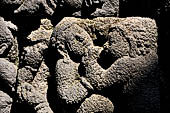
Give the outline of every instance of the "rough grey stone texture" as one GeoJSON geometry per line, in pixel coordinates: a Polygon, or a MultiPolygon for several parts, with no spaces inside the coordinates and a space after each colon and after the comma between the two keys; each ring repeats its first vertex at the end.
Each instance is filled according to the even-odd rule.
{"type": "Polygon", "coordinates": [[[47,80],[50,76],[49,68],[47,66],[44,61],[43,61],[40,66],[38,72],[37,72],[35,77],[34,78],[32,82],[33,87],[34,85],[35,90],[39,91],[40,93],[44,95],[44,97],[47,97],[48,84],[48,80],[47,80]]]}
{"type": "Polygon", "coordinates": [[[11,97],[8,95],[10,95],[15,91],[17,76],[17,66],[14,65],[14,64],[3,58],[0,58],[0,113],[10,113],[11,109],[12,103],[13,102],[11,97]]]}
{"type": "MultiPolygon", "coordinates": [[[[38,11],[42,10],[44,11],[40,13],[46,13],[50,15],[51,15],[55,12],[54,11],[50,6],[49,7],[48,0],[24,0],[20,7],[16,10],[15,9],[14,13],[24,12],[24,11],[30,15],[31,15],[38,12],[38,11]]],[[[54,2],[54,0],[50,0],[50,4],[51,3],[53,7],[57,7],[56,6],[54,2]]]]}
{"type": "Polygon", "coordinates": [[[1,91],[0,92],[0,113],[10,113],[12,102],[12,98],[7,94],[1,91]]]}
{"type": "MultiPolygon", "coordinates": [[[[158,59],[157,52],[157,28],[154,20],[147,18],[136,17],[122,18],[109,17],[104,19],[105,16],[118,16],[119,12],[129,15],[133,14],[135,10],[141,16],[150,14],[150,11],[142,13],[143,9],[148,10],[147,5],[143,4],[147,8],[131,7],[125,12],[119,7],[122,2],[118,0],[31,0],[0,0],[0,32],[0,112],[9,113],[18,113],[22,112],[29,113],[76,113],[74,112],[83,113],[95,112],[110,113],[122,113],[126,112],[133,113],[159,113],[160,109],[159,78],[157,70],[158,59]],[[82,18],[101,17],[101,18],[87,19],[72,18],[67,16],[81,17],[82,18]],[[42,19],[40,24],[40,19],[48,16],[50,20],[46,19],[42,19]],[[64,19],[58,23],[64,16],[69,17],[64,19]]],[[[165,12],[169,12],[169,2],[167,0],[164,8],[165,12]]],[[[130,3],[138,3],[138,1],[132,0],[130,3]]],[[[143,3],[148,0],[143,0],[143,3]]],[[[151,1],[146,2],[151,4],[151,1]]]]}
{"type": "Polygon", "coordinates": [[[56,72],[57,91],[59,96],[62,100],[68,104],[78,103],[87,96],[88,92],[86,88],[81,84],[80,80],[78,80],[80,75],[78,73],[78,65],[69,59],[67,58],[65,58],[57,61],[56,72]]]}
{"type": "Polygon", "coordinates": [[[17,79],[17,66],[16,66],[18,63],[18,49],[16,37],[12,35],[12,30],[17,30],[17,27],[12,23],[8,21],[5,21],[3,17],[0,17],[0,113],[10,113],[12,104],[12,98],[8,95],[10,95],[14,92],[15,92],[16,83],[17,79]],[[14,64],[15,62],[15,66],[14,64]]]}
{"type": "Polygon", "coordinates": [[[56,75],[57,91],[60,99],[64,101],[68,104],[76,103],[83,100],[88,95],[89,91],[101,91],[107,88],[114,87],[115,84],[123,85],[122,91],[125,95],[129,95],[130,99],[127,101],[132,104],[128,107],[131,107],[129,112],[143,112],[147,113],[156,112],[160,112],[157,109],[153,111],[155,105],[159,110],[159,87],[158,78],[156,74],[158,60],[157,51],[157,28],[154,20],[147,18],[134,17],[124,18],[96,18],[92,20],[86,19],[82,19],[67,17],[69,18],[65,18],[56,26],[51,39],[53,43],[53,45],[57,50],[58,55],[59,53],[59,58],[56,64],[56,75]],[[153,82],[149,84],[147,82],[153,79],[153,82]],[[141,89],[144,88],[147,88],[143,90],[135,90],[137,89],[141,89]],[[143,91],[145,90],[150,90],[150,92],[143,91]],[[136,97],[141,98],[136,100],[136,97]],[[131,99],[131,94],[133,95],[131,99]]]}
{"type": "Polygon", "coordinates": [[[25,101],[31,106],[35,109],[36,113],[53,113],[53,112],[49,106],[48,102],[47,101],[45,97],[44,99],[44,96],[36,90],[34,88],[31,84],[27,83],[23,83],[23,85],[22,83],[18,89],[21,90],[18,92],[22,92],[20,94],[20,98],[25,101]]]}
{"type": "Polygon", "coordinates": [[[33,106],[35,111],[37,111],[37,113],[52,113],[52,110],[51,110],[47,101],[47,92],[48,86],[47,79],[50,75],[49,73],[49,69],[44,61],[44,57],[43,57],[45,53],[50,41],[50,37],[52,33],[53,29],[50,20],[46,19],[43,19],[42,18],[40,27],[36,30],[32,32],[31,33],[27,38],[28,42],[32,44],[29,45],[24,47],[21,56],[20,62],[22,63],[22,67],[18,70],[18,89],[17,93],[21,96],[18,97],[22,98],[21,101],[22,102],[26,101],[27,102],[29,106],[33,106]],[[23,97],[24,91],[29,94],[23,97]],[[34,98],[28,96],[32,96],[30,95],[37,96],[34,98]],[[29,90],[30,89],[33,91],[29,92],[29,90]],[[39,101],[43,99],[43,102],[39,101]],[[29,89],[26,88],[29,87],[29,89]],[[36,93],[36,94],[33,93],[37,92],[36,93]],[[36,104],[34,105],[31,104],[36,104]]]}
{"type": "Polygon", "coordinates": [[[70,10],[72,11],[70,12],[71,11],[66,12],[69,14],[67,15],[81,16],[84,14],[82,13],[87,13],[88,17],[89,15],[94,16],[113,16],[118,15],[119,7],[119,1],[117,0],[78,0],[80,1],[74,0],[38,0],[24,0],[20,7],[13,12],[16,13],[22,13],[22,12],[28,15],[42,15],[44,14],[53,15],[55,11],[59,10],[65,10],[65,9],[70,10]],[[63,7],[64,9],[62,9],[63,7]],[[89,13],[91,14],[88,14],[89,13]]]}
{"type": "Polygon", "coordinates": [[[19,78],[19,82],[32,82],[38,71],[41,70],[41,66],[44,59],[43,57],[49,44],[50,38],[51,35],[53,30],[52,25],[48,19],[42,19],[41,22],[43,24],[41,24],[39,29],[32,32],[31,33],[27,38],[30,44],[30,45],[24,47],[23,50],[23,54],[22,52],[20,61],[23,65],[22,64],[22,68],[19,69],[18,74],[19,78]]]}
{"type": "Polygon", "coordinates": [[[19,95],[19,99],[20,103],[26,103],[38,113],[53,113],[53,112],[49,106],[49,104],[47,98],[47,93],[48,85],[47,80],[50,75],[49,70],[44,60],[45,60],[44,55],[46,52],[48,48],[48,46],[50,42],[50,37],[52,33],[53,29],[51,22],[47,19],[43,19],[42,18],[40,27],[36,30],[31,32],[31,33],[27,38],[27,40],[29,44],[24,47],[23,46],[23,51],[20,57],[20,63],[22,64],[20,68],[18,70],[18,75],[17,79],[18,81],[17,94],[19,95]]]}
{"type": "Polygon", "coordinates": [[[9,21],[5,21],[3,17],[0,17],[0,57],[1,57],[5,58],[14,63],[17,65],[18,63],[18,46],[16,36],[15,37],[12,33],[12,30],[17,31],[17,26],[12,23],[9,21]]]}
{"type": "Polygon", "coordinates": [[[16,84],[17,71],[17,67],[13,64],[6,60],[2,58],[0,58],[0,79],[4,81],[5,81],[6,85],[10,86],[9,87],[14,89],[14,88],[16,84]]]}
{"type": "Polygon", "coordinates": [[[97,113],[95,112],[108,113],[113,113],[114,109],[114,107],[111,101],[107,98],[99,95],[94,94],[92,95],[88,98],[85,99],[85,100],[81,105],[77,112],[78,113],[89,113],[93,112],[97,113]]]}

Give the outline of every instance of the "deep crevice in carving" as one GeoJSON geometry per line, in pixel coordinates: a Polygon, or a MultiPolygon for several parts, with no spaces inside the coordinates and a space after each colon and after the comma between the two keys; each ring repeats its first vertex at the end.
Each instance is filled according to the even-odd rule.
{"type": "Polygon", "coordinates": [[[54,113],[57,112],[62,112],[61,109],[62,107],[60,105],[58,98],[57,99],[57,94],[56,90],[54,90],[52,89],[56,89],[56,81],[55,76],[52,75],[55,75],[55,70],[56,62],[59,58],[60,59],[61,56],[56,52],[57,53],[53,52],[57,50],[55,48],[51,48],[51,46],[50,46],[46,53],[47,54],[44,54],[45,63],[46,63],[49,68],[49,71],[51,76],[47,79],[48,83],[47,98],[50,108],[52,109],[54,113]]]}
{"type": "Polygon", "coordinates": [[[80,76],[85,76],[86,72],[85,74],[85,68],[81,62],[78,68],[78,72],[80,76]]]}
{"type": "Polygon", "coordinates": [[[14,102],[12,105],[11,112],[9,113],[21,113],[19,112],[28,113],[36,113],[36,112],[33,107],[29,106],[28,104],[24,102],[20,103],[14,102]]]}
{"type": "Polygon", "coordinates": [[[92,17],[91,14],[93,12],[98,8],[102,8],[103,4],[102,2],[94,3],[94,1],[88,0],[83,0],[82,7],[81,12],[82,10],[82,14],[81,17],[84,18],[89,17],[87,18],[92,17]],[[90,6],[90,3],[87,3],[87,1],[93,2],[90,6]]]}
{"type": "Polygon", "coordinates": [[[94,45],[97,46],[103,47],[103,45],[107,42],[107,38],[104,36],[100,34],[98,30],[96,31],[95,29],[95,34],[97,38],[98,39],[93,40],[94,45]]]}
{"type": "Polygon", "coordinates": [[[100,56],[97,60],[97,61],[102,68],[104,69],[108,69],[118,58],[117,57],[113,57],[110,52],[107,52],[103,50],[100,54],[100,56]]]}

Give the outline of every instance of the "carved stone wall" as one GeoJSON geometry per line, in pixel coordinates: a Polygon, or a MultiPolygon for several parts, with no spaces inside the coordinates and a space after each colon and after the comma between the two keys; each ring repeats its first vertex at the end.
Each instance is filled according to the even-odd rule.
{"type": "Polygon", "coordinates": [[[90,113],[160,113],[160,91],[162,91],[161,98],[167,102],[169,98],[168,91],[169,79],[167,69],[164,65],[167,60],[162,58],[168,58],[162,50],[166,47],[163,43],[167,43],[165,39],[169,36],[169,29],[165,29],[161,24],[163,17],[160,16],[169,13],[169,1],[138,0],[140,1],[120,0],[1,0],[0,3],[0,113],[90,113]]]}

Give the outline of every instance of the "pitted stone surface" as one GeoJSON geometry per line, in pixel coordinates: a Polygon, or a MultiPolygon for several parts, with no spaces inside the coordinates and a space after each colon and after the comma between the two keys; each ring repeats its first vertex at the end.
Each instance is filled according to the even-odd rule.
{"type": "Polygon", "coordinates": [[[31,106],[32,106],[37,113],[53,113],[53,112],[49,106],[49,105],[46,99],[42,94],[35,90],[35,89],[31,84],[27,83],[23,83],[23,85],[22,83],[18,89],[21,91],[19,91],[20,93],[20,98],[25,101],[31,106]]]}
{"type": "Polygon", "coordinates": [[[56,77],[57,87],[57,91],[59,95],[60,98],[68,104],[78,103],[87,96],[88,92],[86,88],[82,85],[79,79],[78,69],[78,65],[73,62],[69,59],[65,58],[65,59],[58,60],[57,62],[56,71],[56,75],[59,75],[57,76],[56,77]]]}
{"type": "Polygon", "coordinates": [[[16,84],[17,71],[17,67],[12,63],[11,63],[8,61],[2,58],[0,58],[0,80],[4,81],[8,87],[13,88],[13,90],[16,84]]]}
{"type": "MultiPolygon", "coordinates": [[[[157,69],[158,58],[156,52],[157,54],[157,28],[154,20],[147,18],[134,17],[124,18],[96,18],[92,20],[86,19],[82,19],[67,17],[69,18],[65,18],[56,26],[51,39],[53,44],[52,45],[58,50],[56,51],[59,55],[56,65],[56,75],[57,91],[60,99],[64,101],[68,104],[76,103],[83,100],[87,96],[90,91],[101,91],[107,88],[114,87],[115,84],[123,84],[122,93],[130,94],[136,91],[134,90],[145,86],[144,82],[152,76],[155,84],[157,76],[154,73],[157,69]],[[104,60],[108,60],[107,64],[100,64],[105,63],[104,60]],[[78,91],[79,93],[74,93],[78,91]]],[[[147,108],[157,105],[154,101],[149,102],[148,98],[152,97],[148,94],[143,94],[147,97],[144,103],[147,108]]],[[[158,96],[159,88],[157,87],[155,88],[151,88],[152,95],[158,96]]],[[[141,109],[141,112],[147,112],[150,110],[146,111],[141,109]]],[[[143,93],[141,92],[141,98],[143,93]]]]}
{"type": "MultiPolygon", "coordinates": [[[[36,73],[40,70],[44,71],[40,68],[43,66],[41,66],[44,59],[44,57],[43,57],[48,48],[48,46],[50,42],[50,37],[52,33],[53,29],[52,25],[50,21],[51,20],[46,19],[42,19],[41,22],[40,28],[39,29],[32,32],[31,33],[27,38],[30,43],[30,45],[24,47],[23,50],[20,61],[22,65],[22,68],[19,69],[18,74],[18,78],[19,82],[27,82],[31,83],[36,75],[36,73]]],[[[45,70],[48,71],[48,70],[49,69],[45,70]]],[[[45,63],[44,65],[46,65],[45,63]]]]}
{"type": "MultiPolygon", "coordinates": [[[[32,15],[38,13],[36,14],[40,13],[45,13],[51,15],[55,12],[54,11],[50,6],[49,7],[48,0],[24,0],[20,7],[16,10],[15,9],[14,13],[25,12],[26,12],[26,14],[32,15]],[[42,9],[42,12],[41,11],[42,9]]],[[[54,0],[50,0],[50,2],[53,6],[57,6],[54,4],[54,0]]]]}
{"type": "Polygon", "coordinates": [[[17,31],[17,26],[12,23],[9,21],[5,21],[3,17],[0,17],[0,113],[10,113],[11,111],[12,101],[13,103],[12,95],[13,97],[12,92],[13,94],[16,90],[15,89],[16,87],[17,75],[18,55],[18,48],[16,36],[15,35],[14,36],[12,31],[17,31]]]}
{"type": "Polygon", "coordinates": [[[99,95],[94,94],[92,95],[88,98],[85,99],[85,100],[81,105],[77,112],[78,113],[88,113],[93,112],[97,113],[95,112],[108,113],[113,113],[114,109],[114,107],[111,101],[107,98],[99,95]]]}
{"type": "Polygon", "coordinates": [[[21,112],[30,113],[87,113],[95,112],[108,113],[122,113],[126,112],[133,113],[159,113],[160,99],[158,66],[157,35],[158,37],[156,22],[152,19],[139,17],[117,18],[119,14],[119,0],[1,0],[0,3],[0,113],[17,113],[21,112]],[[41,19],[46,17],[49,19],[41,19]]]}
{"type": "Polygon", "coordinates": [[[3,58],[0,58],[0,113],[9,113],[11,112],[11,108],[13,100],[11,96],[12,93],[15,92],[16,83],[17,79],[17,66],[14,65],[14,64],[3,58]]]}
{"type": "Polygon", "coordinates": [[[1,91],[0,92],[0,113],[10,113],[12,102],[12,98],[7,94],[1,91]]]}
{"type": "Polygon", "coordinates": [[[101,16],[117,16],[119,12],[119,0],[77,0],[79,1],[75,0],[24,0],[21,4],[19,8],[14,11],[14,13],[21,13],[33,16],[38,15],[52,15],[59,10],[71,10],[65,13],[69,14],[67,15],[78,16],[96,16],[94,17],[101,16]]]}
{"type": "Polygon", "coordinates": [[[17,26],[12,23],[9,21],[5,21],[3,17],[0,17],[0,57],[3,58],[1,57],[5,58],[14,63],[17,65],[18,65],[18,56],[19,52],[18,51],[18,44],[17,39],[15,35],[13,35],[12,31],[17,31],[17,26]]]}
{"type": "Polygon", "coordinates": [[[52,33],[53,29],[51,22],[47,19],[43,19],[42,18],[40,27],[36,30],[32,32],[31,33],[27,38],[28,42],[31,44],[23,48],[23,54],[22,52],[20,61],[22,65],[20,66],[22,66],[18,71],[18,82],[17,93],[19,96],[21,103],[24,102],[25,102],[30,106],[38,113],[53,113],[49,105],[47,98],[48,80],[47,82],[48,77],[50,77],[49,69],[47,66],[47,65],[44,60],[45,60],[44,55],[46,52],[48,48],[50,41],[50,37],[52,33]]]}

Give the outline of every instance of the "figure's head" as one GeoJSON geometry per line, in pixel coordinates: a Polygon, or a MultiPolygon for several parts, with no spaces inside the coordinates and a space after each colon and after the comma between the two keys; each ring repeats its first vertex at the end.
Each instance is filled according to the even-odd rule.
{"type": "Polygon", "coordinates": [[[123,56],[127,56],[129,52],[129,44],[124,33],[125,33],[122,29],[118,28],[114,27],[116,28],[111,29],[113,30],[108,34],[108,40],[104,46],[104,50],[105,48],[109,53],[110,51],[110,54],[114,57],[119,58],[123,56]]]}
{"type": "Polygon", "coordinates": [[[84,55],[85,51],[85,49],[89,46],[93,44],[93,42],[89,35],[84,29],[79,26],[75,24],[75,25],[72,26],[68,28],[63,32],[62,36],[63,36],[61,40],[64,40],[59,42],[61,42],[65,45],[62,46],[64,46],[64,50],[66,50],[68,54],[71,54],[77,57],[82,57],[84,55]]]}

